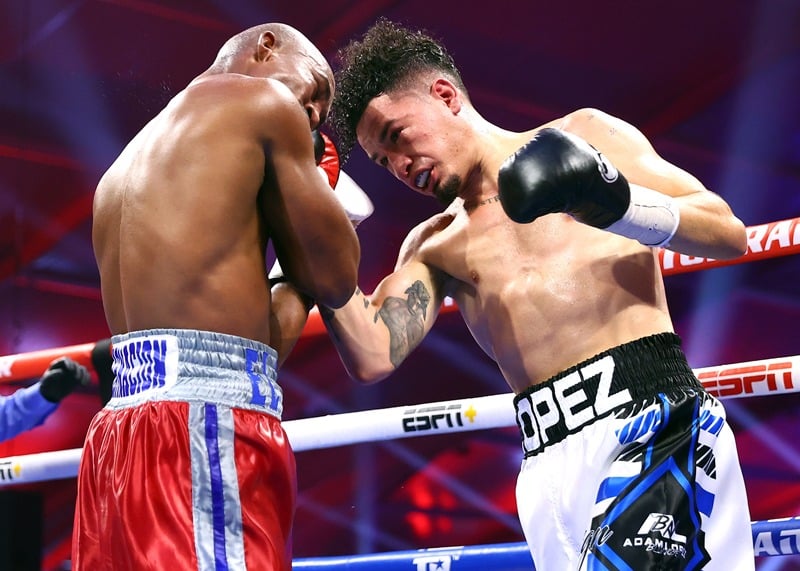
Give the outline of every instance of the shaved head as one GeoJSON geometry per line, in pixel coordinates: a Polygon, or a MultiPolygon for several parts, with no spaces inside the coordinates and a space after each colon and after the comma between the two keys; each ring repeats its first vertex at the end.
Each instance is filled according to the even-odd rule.
{"type": "Polygon", "coordinates": [[[275,39],[274,49],[278,51],[287,50],[304,54],[321,64],[327,66],[327,60],[319,50],[307,37],[294,27],[281,23],[266,23],[249,28],[235,35],[225,42],[220,49],[212,66],[215,70],[222,71],[228,70],[233,62],[243,57],[248,57],[254,54],[261,39],[265,33],[271,33],[275,39]]]}

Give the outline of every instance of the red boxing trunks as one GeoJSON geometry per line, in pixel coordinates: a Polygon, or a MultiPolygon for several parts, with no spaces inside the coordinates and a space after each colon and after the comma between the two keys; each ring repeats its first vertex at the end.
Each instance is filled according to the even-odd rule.
{"type": "Polygon", "coordinates": [[[747,498],[733,435],[720,402],[705,391],[687,363],[676,334],[664,333],[636,340],[597,355],[516,396],[514,401],[525,454],[517,484],[518,513],[537,571],[653,570],[754,570],[754,552],[747,498]]]}
{"type": "Polygon", "coordinates": [[[111,401],[91,420],[80,463],[71,568],[79,571],[172,570],[289,570],[291,566],[290,536],[296,497],[295,459],[281,424],[282,392],[276,381],[276,353],[272,348],[257,342],[228,335],[188,330],[148,330],[112,337],[115,376],[111,401]]]}

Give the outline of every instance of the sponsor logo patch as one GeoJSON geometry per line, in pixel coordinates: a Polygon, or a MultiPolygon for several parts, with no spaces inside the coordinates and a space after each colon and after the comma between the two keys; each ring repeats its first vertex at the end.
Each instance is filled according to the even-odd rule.
{"type": "Polygon", "coordinates": [[[654,553],[672,557],[686,558],[686,537],[676,532],[676,521],[671,514],[651,513],[645,520],[635,536],[624,538],[623,547],[638,547],[654,553]]]}
{"type": "Polygon", "coordinates": [[[466,407],[462,404],[453,404],[449,405],[443,405],[423,406],[405,409],[403,413],[402,424],[404,432],[431,431],[447,428],[463,427],[467,423],[474,423],[477,412],[472,405],[466,407]]]}

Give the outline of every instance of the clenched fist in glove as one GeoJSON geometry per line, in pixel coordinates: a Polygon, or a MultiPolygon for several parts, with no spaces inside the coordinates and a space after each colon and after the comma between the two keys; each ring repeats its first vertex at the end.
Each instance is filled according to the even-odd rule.
{"type": "MultiPolygon", "coordinates": [[[[374,211],[374,206],[365,191],[345,172],[341,170],[339,153],[334,142],[325,134],[318,130],[313,130],[311,133],[314,145],[315,159],[319,172],[333,190],[338,201],[345,211],[354,228],[370,216],[374,211]]],[[[270,286],[287,281],[279,262],[276,260],[268,274],[270,286]]]]}
{"type": "Polygon", "coordinates": [[[43,397],[47,400],[54,403],[60,402],[63,398],[69,394],[79,385],[85,386],[89,384],[90,374],[86,368],[68,357],[62,357],[53,361],[40,380],[40,391],[43,397]]]}
{"type": "Polygon", "coordinates": [[[356,227],[373,213],[374,207],[370,199],[360,186],[345,172],[341,170],[338,150],[333,142],[326,134],[316,130],[311,133],[314,140],[315,158],[319,169],[334,190],[336,197],[346,212],[354,227],[356,227]]]}
{"type": "Polygon", "coordinates": [[[625,178],[603,155],[581,138],[558,129],[546,128],[538,132],[535,137],[506,160],[499,171],[498,184],[500,201],[508,216],[517,223],[528,223],[545,214],[563,212],[585,224],[634,239],[647,246],[667,246],[677,230],[680,218],[679,207],[672,197],[644,187],[629,184],[625,178]]]}

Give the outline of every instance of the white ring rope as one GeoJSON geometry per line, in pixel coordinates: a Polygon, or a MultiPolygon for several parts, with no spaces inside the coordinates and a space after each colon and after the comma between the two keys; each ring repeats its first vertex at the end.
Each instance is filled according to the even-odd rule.
{"type": "MultiPolygon", "coordinates": [[[[283,425],[295,452],[360,443],[447,433],[516,426],[512,392],[495,395],[330,415],[285,421],[283,425]]],[[[800,356],[792,356],[711,367],[693,369],[709,393],[723,399],[791,393],[800,391],[800,356]]],[[[74,449],[0,458],[0,488],[11,485],[73,477],[77,475],[81,449],[74,449]]]]}

